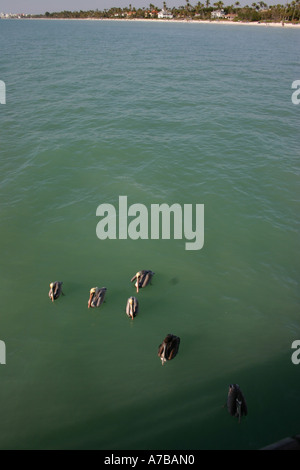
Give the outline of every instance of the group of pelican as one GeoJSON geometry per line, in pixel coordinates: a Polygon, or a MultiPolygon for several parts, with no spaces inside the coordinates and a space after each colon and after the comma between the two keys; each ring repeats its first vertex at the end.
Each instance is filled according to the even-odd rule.
{"type": "MultiPolygon", "coordinates": [[[[161,360],[163,366],[166,361],[173,359],[178,352],[180,342],[180,338],[172,334],[168,334],[158,348],[158,355],[161,360]]],[[[141,288],[144,288],[151,283],[152,278],[155,273],[150,270],[140,270],[132,277],[131,282],[135,281],[136,292],[138,293],[141,288]]],[[[98,288],[100,287],[94,287],[90,289],[90,294],[88,302],[88,308],[93,308],[100,307],[104,301],[107,289],[106,287],[98,288]]],[[[127,299],[126,312],[127,316],[133,320],[139,312],[139,304],[138,299],[134,296],[132,296],[127,299]]],[[[50,283],[49,297],[53,302],[59,298],[62,293],[63,296],[62,286],[63,282],[59,281],[55,281],[50,283]]]]}
{"type": "MultiPolygon", "coordinates": [[[[246,401],[244,396],[238,384],[230,384],[229,387],[227,399],[225,406],[226,406],[230,415],[238,418],[240,423],[242,416],[246,416],[248,412],[246,401]]],[[[160,358],[163,366],[168,361],[173,359],[178,353],[180,342],[180,338],[172,334],[168,334],[158,348],[158,355],[160,358]]],[[[88,302],[88,308],[92,308],[99,307],[104,301],[107,289],[106,287],[99,288],[97,287],[90,288],[90,294],[88,302]]],[[[139,289],[146,287],[150,283],[152,278],[155,273],[148,270],[143,270],[136,273],[136,275],[132,277],[131,282],[135,282],[136,290],[138,294],[139,289]]],[[[139,307],[139,303],[136,297],[132,296],[127,299],[126,312],[127,316],[133,320],[138,313],[139,307]]],[[[58,299],[61,294],[63,295],[62,286],[63,282],[59,281],[50,283],[49,297],[53,302],[58,299]]]]}
{"type": "MultiPolygon", "coordinates": [[[[131,282],[132,282],[136,281],[135,285],[137,293],[138,293],[140,288],[144,288],[145,287],[150,283],[151,283],[152,278],[155,273],[149,270],[144,270],[137,272],[136,275],[131,278],[131,282]]],[[[136,297],[132,296],[128,298],[126,308],[126,312],[127,316],[133,320],[136,316],[138,314],[139,308],[139,303],[136,297]]]]}

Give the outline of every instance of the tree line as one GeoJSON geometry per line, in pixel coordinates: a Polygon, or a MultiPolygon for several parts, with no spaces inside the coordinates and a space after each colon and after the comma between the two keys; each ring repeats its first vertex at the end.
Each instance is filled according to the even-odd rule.
{"type": "MultiPolygon", "coordinates": [[[[210,0],[205,0],[204,4],[200,1],[194,6],[187,0],[185,5],[177,7],[168,7],[165,1],[163,4],[163,9],[171,13],[175,19],[199,19],[207,20],[212,18],[212,12],[220,10],[224,16],[230,15],[230,19],[234,21],[245,21],[250,22],[254,21],[273,22],[294,22],[296,23],[300,21],[300,0],[294,0],[284,5],[280,4],[269,6],[263,1],[251,3],[251,5],[241,6],[239,1],[227,6],[221,1],[211,4],[210,0]]],[[[135,18],[139,19],[146,18],[158,19],[158,14],[162,9],[151,3],[146,7],[140,8],[136,8],[130,4],[124,8],[113,7],[109,9],[100,10],[74,11],[47,12],[43,15],[30,15],[33,17],[56,18],[85,19],[90,18],[94,19],[109,18],[135,18]]]]}

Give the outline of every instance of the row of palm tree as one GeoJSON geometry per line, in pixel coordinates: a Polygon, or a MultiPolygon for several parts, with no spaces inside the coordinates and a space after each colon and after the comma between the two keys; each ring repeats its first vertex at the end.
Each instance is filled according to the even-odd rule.
{"type": "MultiPolygon", "coordinates": [[[[219,10],[223,10],[225,15],[229,14],[234,15],[236,21],[283,21],[300,22],[300,0],[294,0],[284,5],[280,4],[269,6],[263,1],[253,2],[251,5],[241,6],[239,1],[227,6],[220,0],[211,4],[211,0],[199,1],[193,6],[189,0],[185,0],[185,5],[177,7],[168,8],[166,0],[163,3],[163,9],[171,12],[174,18],[185,18],[210,19],[213,11],[219,10]]],[[[122,8],[113,7],[102,11],[98,10],[78,11],[65,11],[51,13],[47,12],[43,15],[31,15],[34,16],[40,16],[51,18],[114,18],[112,17],[126,18],[130,17],[137,18],[157,18],[158,12],[162,9],[151,3],[147,7],[139,8],[135,8],[131,3],[128,7],[122,8]]]]}

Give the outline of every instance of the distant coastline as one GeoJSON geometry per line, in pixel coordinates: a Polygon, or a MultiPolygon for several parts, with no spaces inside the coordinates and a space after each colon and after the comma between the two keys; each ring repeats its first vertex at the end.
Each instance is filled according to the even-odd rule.
{"type": "Polygon", "coordinates": [[[238,0],[235,4],[226,5],[222,0],[214,3],[209,0],[192,5],[189,0],[185,0],[185,5],[174,7],[167,6],[165,0],[163,3],[163,8],[158,7],[151,3],[147,6],[137,7],[131,4],[122,8],[113,6],[102,11],[98,9],[94,10],[92,9],[76,11],[65,10],[61,11],[48,11],[38,14],[18,13],[14,14],[10,13],[0,13],[0,18],[37,19],[74,19],[97,20],[148,21],[153,21],[157,20],[163,22],[208,24],[212,23],[221,24],[232,24],[255,25],[282,27],[294,27],[300,24],[300,0],[294,0],[290,3],[273,5],[269,5],[263,1],[255,2],[250,5],[242,6],[238,0]]]}
{"type": "Polygon", "coordinates": [[[20,19],[33,20],[47,20],[51,21],[55,20],[70,21],[98,21],[131,22],[144,22],[167,23],[190,24],[207,24],[245,26],[252,26],[275,27],[282,27],[291,28],[295,29],[300,28],[300,23],[280,22],[264,22],[260,21],[256,22],[254,21],[250,22],[242,21],[218,20],[182,19],[175,19],[177,18],[169,19],[129,18],[58,18],[36,17],[28,17],[26,18],[22,18],[20,19]]]}

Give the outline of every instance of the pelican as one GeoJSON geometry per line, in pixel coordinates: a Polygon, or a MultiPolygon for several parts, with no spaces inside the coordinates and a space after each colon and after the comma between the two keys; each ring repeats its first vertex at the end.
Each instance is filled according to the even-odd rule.
{"type": "Polygon", "coordinates": [[[135,286],[137,290],[137,294],[139,292],[139,288],[142,288],[147,286],[150,282],[152,278],[152,277],[155,273],[149,270],[143,270],[138,272],[137,272],[135,276],[131,279],[131,283],[132,282],[136,280],[135,286]]]}
{"type": "Polygon", "coordinates": [[[180,338],[172,334],[168,334],[165,338],[162,344],[159,345],[158,351],[158,355],[161,359],[162,363],[162,366],[168,360],[170,360],[174,358],[178,352],[179,348],[180,340],[180,338]]]}
{"type": "Polygon", "coordinates": [[[247,405],[243,394],[238,384],[230,384],[229,387],[227,401],[225,406],[227,406],[228,410],[231,415],[239,418],[239,424],[243,415],[246,416],[248,412],[247,405]]]}
{"type": "Polygon", "coordinates": [[[134,319],[134,318],[138,313],[139,306],[138,301],[136,297],[130,297],[127,302],[126,309],[126,313],[128,317],[134,319]]]}
{"type": "Polygon", "coordinates": [[[88,303],[88,308],[90,308],[99,307],[104,301],[105,296],[107,288],[105,287],[100,288],[96,287],[90,289],[90,295],[88,303]]]}
{"type": "Polygon", "coordinates": [[[52,301],[53,303],[60,295],[60,294],[64,295],[62,291],[62,286],[63,282],[57,281],[50,283],[49,297],[52,301]]]}

